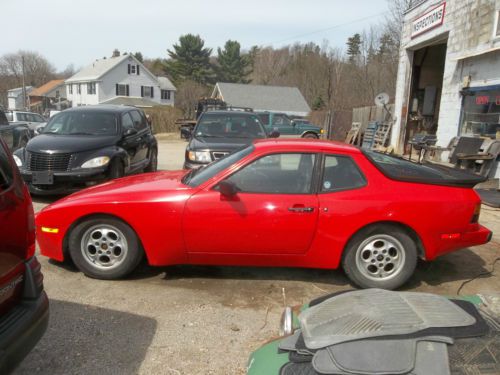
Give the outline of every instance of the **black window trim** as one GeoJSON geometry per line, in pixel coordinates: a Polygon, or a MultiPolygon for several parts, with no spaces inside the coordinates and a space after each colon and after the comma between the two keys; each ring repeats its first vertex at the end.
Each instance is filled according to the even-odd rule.
{"type": "Polygon", "coordinates": [[[317,185],[317,178],[319,165],[320,153],[312,151],[307,151],[303,150],[301,151],[288,151],[284,152],[276,151],[260,155],[250,161],[236,170],[235,170],[212,186],[208,190],[219,191],[219,184],[223,181],[227,180],[236,173],[240,171],[247,166],[256,161],[264,157],[272,155],[295,154],[310,154],[315,155],[315,159],[313,169],[313,174],[311,180],[311,184],[308,193],[295,193],[273,192],[262,192],[242,191],[238,191],[238,194],[245,194],[268,195],[316,195],[318,186],[317,185]]]}
{"type": "Polygon", "coordinates": [[[368,181],[365,175],[362,170],[353,158],[349,155],[343,154],[338,154],[326,152],[322,152],[321,155],[320,173],[318,173],[317,182],[317,194],[320,195],[336,193],[345,191],[362,189],[368,185],[368,181]],[[325,162],[327,156],[337,157],[341,157],[350,159],[362,178],[364,183],[362,185],[355,187],[349,187],[336,189],[328,191],[321,191],[322,181],[324,176],[325,162]]]}

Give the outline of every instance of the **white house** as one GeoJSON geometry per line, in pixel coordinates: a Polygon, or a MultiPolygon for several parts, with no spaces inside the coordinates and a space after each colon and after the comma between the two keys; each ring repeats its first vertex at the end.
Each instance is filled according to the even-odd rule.
{"type": "Polygon", "coordinates": [[[23,93],[23,89],[22,87],[11,89],[7,91],[8,101],[8,109],[14,110],[19,109],[25,110],[29,103],[28,94],[33,90],[33,86],[25,86],[26,94],[26,99],[23,93]]]}
{"type": "Polygon", "coordinates": [[[67,99],[71,102],[73,107],[106,103],[111,104],[131,104],[140,107],[150,107],[154,105],[174,105],[176,87],[165,77],[156,77],[141,63],[132,55],[121,55],[116,50],[111,57],[97,60],[65,81],[67,99]]]}

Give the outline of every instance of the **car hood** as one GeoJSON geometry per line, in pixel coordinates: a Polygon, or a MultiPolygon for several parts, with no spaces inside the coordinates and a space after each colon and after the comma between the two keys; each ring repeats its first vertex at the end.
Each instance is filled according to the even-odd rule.
{"type": "Polygon", "coordinates": [[[85,189],[70,195],[50,205],[70,205],[80,202],[90,203],[107,202],[119,203],[146,200],[154,200],[163,199],[168,200],[170,195],[175,198],[180,193],[193,189],[182,183],[181,179],[188,172],[184,170],[177,171],[166,171],[138,174],[114,180],[92,187],[85,189]]]}
{"type": "Polygon", "coordinates": [[[219,150],[224,151],[234,151],[244,147],[252,143],[255,140],[252,138],[229,138],[195,137],[190,140],[189,146],[189,150],[206,150],[215,151],[219,150]]]}
{"type": "Polygon", "coordinates": [[[46,152],[48,151],[64,153],[73,153],[97,149],[107,147],[116,144],[118,135],[106,136],[67,135],[41,134],[29,140],[26,150],[30,152],[46,152]]]}

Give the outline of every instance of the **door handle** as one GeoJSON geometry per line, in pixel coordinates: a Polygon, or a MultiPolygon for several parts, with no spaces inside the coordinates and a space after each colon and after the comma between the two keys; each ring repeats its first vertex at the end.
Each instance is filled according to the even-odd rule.
{"type": "Polygon", "coordinates": [[[314,207],[290,207],[287,209],[291,212],[301,212],[310,213],[314,211],[314,207]]]}

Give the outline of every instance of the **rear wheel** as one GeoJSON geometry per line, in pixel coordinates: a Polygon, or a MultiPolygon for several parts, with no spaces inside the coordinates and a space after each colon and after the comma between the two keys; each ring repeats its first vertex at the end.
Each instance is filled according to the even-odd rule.
{"type": "Polygon", "coordinates": [[[303,138],[312,139],[317,139],[319,138],[316,134],[312,133],[305,133],[307,134],[303,135],[303,138]]]}
{"type": "Polygon", "coordinates": [[[156,148],[152,148],[150,152],[149,162],[148,166],[143,170],[146,172],[153,172],[157,171],[157,153],[158,153],[156,148]]]}
{"type": "Polygon", "coordinates": [[[363,288],[371,288],[394,289],[404,284],[411,276],[415,269],[417,261],[417,248],[415,242],[404,230],[388,225],[376,225],[361,231],[353,237],[346,247],[342,263],[345,271],[352,282],[363,288]]]}
{"type": "Polygon", "coordinates": [[[137,266],[143,257],[143,252],[136,234],[129,226],[120,220],[108,217],[97,216],[93,218],[86,220],[75,227],[71,232],[69,238],[69,251],[72,259],[76,266],[85,274],[90,277],[100,279],[118,279],[130,274],[137,266]]]}

